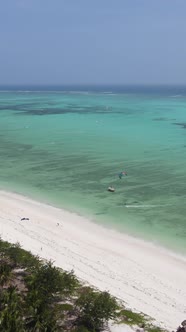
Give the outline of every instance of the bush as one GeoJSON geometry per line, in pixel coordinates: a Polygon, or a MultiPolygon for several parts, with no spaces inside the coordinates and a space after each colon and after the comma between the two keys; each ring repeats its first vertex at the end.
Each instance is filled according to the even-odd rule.
{"type": "MultiPolygon", "coordinates": [[[[31,275],[26,278],[27,287],[30,292],[31,298],[35,292],[36,297],[46,303],[47,302],[52,300],[56,295],[57,292],[61,295],[66,296],[73,293],[78,283],[77,280],[72,272],[69,273],[65,272],[61,272],[60,270],[53,266],[52,262],[47,262],[46,264],[41,266],[37,268],[33,271],[31,275]]],[[[33,302],[33,297],[32,300],[33,302]]]]}
{"type": "Polygon", "coordinates": [[[76,302],[76,304],[79,309],[79,315],[77,321],[77,325],[83,325],[91,331],[99,331],[103,328],[105,323],[110,319],[114,319],[117,315],[116,311],[118,307],[116,300],[107,292],[99,293],[101,292],[96,292],[90,288],[85,288],[83,293],[80,296],[76,302]]]}
{"type": "Polygon", "coordinates": [[[0,236],[0,253],[2,253],[6,248],[10,248],[11,246],[11,244],[6,241],[3,241],[0,236]]]}
{"type": "Polygon", "coordinates": [[[24,331],[24,327],[22,315],[22,305],[20,295],[19,296],[15,287],[10,287],[6,290],[5,290],[1,293],[0,300],[0,331],[5,332],[22,332],[24,331]]]}
{"type": "Polygon", "coordinates": [[[11,274],[12,268],[11,264],[8,260],[4,259],[0,259],[0,286],[4,286],[11,278],[12,272],[11,274]]]}
{"type": "Polygon", "coordinates": [[[59,272],[60,274],[60,293],[65,297],[71,295],[73,295],[74,291],[76,290],[79,285],[79,282],[75,276],[73,272],[74,271],[68,272],[61,271],[59,272]]]}
{"type": "Polygon", "coordinates": [[[58,269],[52,265],[52,262],[48,262],[45,264],[40,266],[33,271],[30,275],[25,278],[26,284],[27,284],[28,292],[26,299],[27,306],[31,311],[31,315],[28,321],[27,325],[31,328],[38,328],[42,331],[56,331],[58,319],[62,319],[65,311],[67,311],[72,308],[69,304],[68,310],[64,310],[63,305],[58,304],[58,300],[72,294],[75,289],[77,285],[77,281],[73,273],[62,272],[58,269]],[[43,327],[46,330],[42,330],[43,327]]]}
{"type": "Polygon", "coordinates": [[[145,323],[146,320],[144,315],[139,313],[131,312],[133,311],[126,309],[124,309],[120,311],[119,316],[122,320],[125,323],[129,325],[136,325],[140,326],[140,325],[145,323]]]}
{"type": "Polygon", "coordinates": [[[5,247],[4,252],[6,256],[7,256],[14,262],[15,266],[19,265],[25,268],[36,266],[40,264],[39,262],[39,258],[33,255],[29,252],[21,248],[19,243],[15,243],[17,244],[12,245],[9,247],[5,247]]]}
{"type": "Polygon", "coordinates": [[[73,332],[91,332],[91,331],[87,329],[87,328],[83,326],[81,326],[77,327],[74,331],[73,329],[73,332]]]}

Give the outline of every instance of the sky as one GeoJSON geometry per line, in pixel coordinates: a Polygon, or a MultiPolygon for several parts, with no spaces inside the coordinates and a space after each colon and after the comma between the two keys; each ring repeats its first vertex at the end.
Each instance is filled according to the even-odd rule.
{"type": "Polygon", "coordinates": [[[0,0],[0,85],[27,85],[39,85],[104,84],[110,85],[115,84],[186,84],[186,0],[0,0]]]}

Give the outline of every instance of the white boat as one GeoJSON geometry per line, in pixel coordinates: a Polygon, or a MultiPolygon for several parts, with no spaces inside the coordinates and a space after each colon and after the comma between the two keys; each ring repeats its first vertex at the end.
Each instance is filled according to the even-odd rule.
{"type": "Polygon", "coordinates": [[[111,192],[115,192],[115,191],[114,187],[110,187],[112,186],[108,187],[108,191],[111,192]]]}

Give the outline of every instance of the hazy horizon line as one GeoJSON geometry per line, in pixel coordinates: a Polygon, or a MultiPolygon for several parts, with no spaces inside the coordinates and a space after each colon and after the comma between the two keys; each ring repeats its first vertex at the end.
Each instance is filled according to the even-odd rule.
{"type": "Polygon", "coordinates": [[[6,84],[0,83],[0,88],[3,87],[51,87],[115,87],[161,87],[186,87],[186,83],[108,83],[101,83],[103,84],[97,83],[83,83],[85,84],[79,83],[53,83],[49,84],[43,83],[24,83],[20,84],[14,83],[16,84],[10,83],[6,84]]]}

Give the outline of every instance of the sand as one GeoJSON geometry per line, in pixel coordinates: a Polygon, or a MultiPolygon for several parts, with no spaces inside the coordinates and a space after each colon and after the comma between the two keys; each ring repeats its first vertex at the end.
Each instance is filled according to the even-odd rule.
{"type": "Polygon", "coordinates": [[[165,249],[118,232],[104,228],[92,222],[81,216],[38,202],[17,194],[0,191],[0,234],[3,239],[13,243],[19,242],[22,247],[43,258],[53,260],[55,265],[67,270],[73,270],[78,278],[101,290],[106,290],[124,302],[128,307],[151,316],[159,325],[170,330],[175,329],[186,317],[186,258],[175,254],[165,249]],[[28,221],[21,221],[21,217],[29,217],[28,221]]]}

